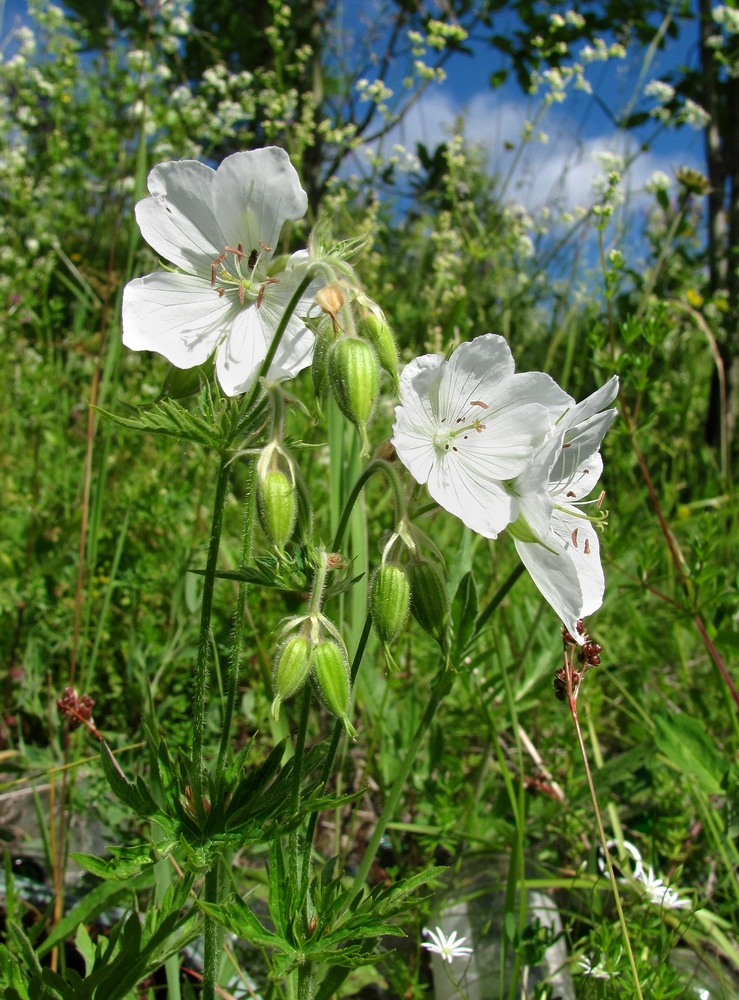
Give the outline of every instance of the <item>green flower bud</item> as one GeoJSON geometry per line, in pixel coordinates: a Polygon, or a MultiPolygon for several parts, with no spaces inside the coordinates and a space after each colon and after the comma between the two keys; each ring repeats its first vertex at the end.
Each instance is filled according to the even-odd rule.
{"type": "Polygon", "coordinates": [[[358,335],[370,342],[376,351],[380,365],[391,377],[396,387],[398,382],[398,357],[397,346],[392,331],[387,323],[373,314],[369,314],[361,319],[357,328],[358,335]]]}
{"type": "Polygon", "coordinates": [[[349,736],[355,740],[357,734],[349,719],[350,699],[350,674],[346,651],[333,640],[323,640],[316,645],[313,651],[311,662],[315,681],[321,699],[329,711],[341,720],[349,736]]]}
{"type": "Polygon", "coordinates": [[[272,705],[272,715],[276,720],[279,716],[281,703],[291,697],[301,689],[309,676],[311,665],[311,652],[312,646],[308,638],[303,635],[295,635],[286,642],[278,653],[275,664],[273,675],[273,684],[275,695],[272,705]]]}
{"type": "Polygon", "coordinates": [[[329,377],[333,394],[341,411],[357,428],[362,438],[362,448],[365,453],[369,451],[366,427],[373,410],[379,390],[379,378],[377,357],[371,345],[365,341],[352,337],[342,339],[335,343],[330,355],[329,364],[329,377]]]}
{"type": "Polygon", "coordinates": [[[312,360],[311,373],[315,395],[319,401],[325,397],[329,388],[329,356],[335,340],[332,328],[328,322],[317,330],[312,360]]]}
{"type": "Polygon", "coordinates": [[[296,496],[294,487],[289,476],[281,470],[274,469],[258,477],[258,507],[262,526],[267,536],[277,549],[282,549],[292,535],[296,513],[296,496]]]}
{"type": "Polygon", "coordinates": [[[295,483],[295,488],[297,496],[297,509],[294,533],[297,541],[301,543],[312,541],[313,537],[313,512],[308,491],[302,477],[298,476],[295,483]]]}
{"type": "Polygon", "coordinates": [[[449,614],[449,602],[445,582],[439,570],[435,564],[425,559],[417,559],[409,565],[411,592],[411,610],[414,617],[421,627],[441,645],[445,642],[448,630],[449,614]]]}
{"type": "Polygon", "coordinates": [[[370,607],[373,623],[378,637],[383,644],[389,644],[395,641],[402,630],[408,616],[410,601],[410,583],[404,568],[396,564],[386,563],[379,567],[372,580],[370,590],[370,607]]]}

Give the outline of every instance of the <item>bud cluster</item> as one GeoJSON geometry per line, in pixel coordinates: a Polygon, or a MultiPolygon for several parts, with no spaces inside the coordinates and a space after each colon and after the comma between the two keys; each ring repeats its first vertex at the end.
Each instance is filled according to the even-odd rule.
{"type": "Polygon", "coordinates": [[[390,666],[396,667],[388,646],[398,639],[406,623],[409,611],[421,627],[444,648],[448,637],[449,617],[449,603],[445,580],[438,566],[428,559],[416,556],[406,565],[385,560],[376,571],[370,584],[370,611],[374,627],[390,666]]]}
{"type": "Polygon", "coordinates": [[[281,646],[276,656],[273,674],[274,699],[272,705],[272,715],[277,720],[283,702],[291,698],[301,690],[310,677],[321,700],[328,710],[340,719],[350,737],[355,740],[357,734],[349,718],[351,706],[351,683],[348,656],[345,645],[335,627],[321,614],[302,619],[303,627],[300,632],[293,632],[281,646]],[[331,634],[327,639],[323,633],[324,628],[331,634]]]}

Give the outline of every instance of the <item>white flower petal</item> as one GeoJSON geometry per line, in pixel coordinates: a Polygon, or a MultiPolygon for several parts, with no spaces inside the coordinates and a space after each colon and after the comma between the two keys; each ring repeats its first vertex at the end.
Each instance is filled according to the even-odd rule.
{"type": "Polygon", "coordinates": [[[439,392],[439,415],[451,418],[459,410],[468,409],[471,400],[483,400],[487,405],[490,401],[489,396],[494,391],[496,384],[513,375],[515,366],[513,358],[507,343],[500,335],[487,334],[460,345],[453,353],[445,369],[439,392]]]}
{"type": "Polygon", "coordinates": [[[187,272],[201,275],[209,284],[211,275],[211,264],[223,252],[226,241],[216,220],[213,193],[215,171],[197,160],[167,161],[153,168],[147,181],[152,196],[138,203],[135,210],[136,218],[144,238],[161,257],[187,272]]]}
{"type": "Polygon", "coordinates": [[[559,462],[552,471],[549,487],[549,493],[558,503],[571,504],[582,500],[594,491],[600,479],[603,468],[603,460],[599,453],[595,452],[580,464],[571,475],[560,480],[555,478],[555,474],[559,469],[559,462]]]}
{"type": "MultiPolygon", "coordinates": [[[[219,348],[216,361],[216,369],[219,381],[227,395],[236,395],[245,391],[251,386],[266,355],[286,308],[306,274],[306,268],[301,266],[283,271],[278,283],[266,285],[261,304],[242,309],[232,326],[228,338],[219,348]]],[[[268,381],[291,378],[310,364],[315,338],[302,319],[309,311],[314,302],[318,283],[313,282],[300,300],[288,323],[287,327],[266,377],[268,381]]]]}
{"type": "Polygon", "coordinates": [[[241,242],[247,254],[252,250],[262,251],[260,242],[272,250],[265,251],[267,259],[276,247],[284,222],[302,218],[307,209],[307,196],[301,187],[297,173],[285,151],[275,146],[247,152],[235,153],[223,160],[217,170],[214,188],[214,212],[227,244],[234,246],[241,242]]]}
{"type": "Polygon", "coordinates": [[[577,569],[563,549],[558,546],[556,540],[550,536],[546,546],[538,542],[524,542],[514,537],[514,544],[521,559],[538,589],[565,625],[572,636],[577,637],[577,620],[583,617],[583,597],[577,569]]]}
{"type": "Polygon", "coordinates": [[[221,297],[198,277],[177,273],[159,272],[129,282],[124,290],[122,311],[123,343],[133,350],[150,350],[160,353],[178,368],[187,369],[203,364],[210,356],[238,314],[239,305],[226,295],[221,297]]]}
{"type": "Polygon", "coordinates": [[[517,516],[516,502],[496,479],[489,477],[479,464],[460,454],[450,458],[445,455],[437,455],[428,478],[427,487],[430,495],[445,509],[459,518],[469,527],[485,537],[494,538],[517,516]]]}
{"type": "Polygon", "coordinates": [[[619,382],[618,376],[613,375],[611,379],[585,399],[575,406],[572,416],[567,425],[572,426],[584,422],[595,414],[600,412],[614,400],[618,394],[619,382]]]}
{"type": "MultiPolygon", "coordinates": [[[[604,576],[601,563],[598,531],[590,521],[555,506],[552,516],[552,532],[559,542],[565,555],[575,569],[582,598],[579,617],[585,617],[593,613],[601,607],[605,588],[604,576]]],[[[570,630],[573,636],[578,634],[570,630]]]]}

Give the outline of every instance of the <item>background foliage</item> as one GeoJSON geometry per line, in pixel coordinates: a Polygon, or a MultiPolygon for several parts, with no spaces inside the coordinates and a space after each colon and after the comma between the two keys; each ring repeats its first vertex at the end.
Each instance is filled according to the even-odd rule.
{"type": "MultiPolygon", "coordinates": [[[[369,234],[359,273],[394,325],[404,361],[495,329],[509,338],[519,367],[547,370],[578,399],[619,372],[622,414],[604,448],[610,524],[603,543],[608,585],[604,608],[588,626],[604,647],[603,665],[587,675],[580,703],[601,802],[613,836],[637,842],[646,861],[694,900],[693,914],[659,912],[624,892],[653,997],[690,995],[687,978],[664,960],[678,943],[695,949],[720,978],[737,970],[737,695],[730,676],[739,646],[737,512],[733,478],[738,303],[736,9],[640,3],[584,4],[574,17],[561,4],[512,3],[503,13],[519,18],[517,31],[496,31],[503,4],[453,3],[440,12],[400,1],[379,7],[371,30],[353,33],[339,4],[268,0],[243,17],[231,3],[69,3],[65,10],[40,2],[29,3],[30,26],[6,27],[0,66],[0,333],[2,516],[0,539],[0,681],[4,696],[0,731],[9,815],[34,782],[51,786],[61,813],[39,800],[41,855],[59,891],[71,817],[98,818],[107,844],[122,843],[121,812],[107,794],[89,733],[68,734],[55,702],[69,683],[95,698],[95,723],[136,773],[149,773],[145,726],[177,747],[187,739],[200,581],[215,468],[201,448],[175,440],[135,435],[100,419],[96,410],[153,403],[168,375],[163,359],[130,354],[120,346],[120,293],[126,281],[156,264],[133,221],[150,166],[166,158],[196,157],[213,164],[232,151],[276,142],[288,149],[310,198],[308,225],[329,218],[336,239],[369,234]],[[706,179],[689,172],[653,189],[649,209],[639,217],[622,205],[620,164],[605,164],[596,209],[558,220],[556,206],[534,218],[512,201],[504,180],[490,175],[483,152],[453,134],[441,146],[379,154],[395,126],[451,59],[470,59],[470,32],[501,53],[495,85],[512,73],[546,107],[587,71],[586,48],[618,59],[620,46],[668,45],[687,30],[700,33],[700,71],[676,69],[661,119],[678,128],[690,100],[708,110],[706,179]]],[[[389,878],[479,854],[509,856],[559,891],[569,953],[620,958],[610,931],[612,899],[601,881],[578,885],[573,876],[594,871],[594,821],[569,717],[551,691],[561,645],[554,616],[522,578],[431,731],[382,861],[389,878]]],[[[358,681],[355,713],[360,739],[343,756],[337,782],[364,794],[323,826],[322,854],[358,857],[419,715],[432,672],[430,640],[409,625],[397,674],[387,673],[380,650],[358,681]]],[[[269,754],[271,673],[276,625],[299,604],[299,595],[253,589],[239,712],[240,744],[255,736],[255,761],[269,754]]],[[[441,511],[429,527],[453,574],[467,557],[491,595],[517,563],[512,544],[471,538],[441,511]]],[[[371,974],[398,995],[420,995],[430,976],[417,947],[428,904],[411,930],[411,944],[371,974]]],[[[321,451],[304,453],[303,473],[318,504],[316,531],[328,541],[333,518],[321,451]]],[[[217,726],[219,667],[230,645],[233,586],[216,590],[213,725],[217,726]]],[[[236,467],[227,504],[221,569],[235,570],[245,475],[236,467]]],[[[388,509],[380,488],[368,494],[370,567],[377,562],[388,509]]],[[[578,996],[618,996],[618,981],[576,977],[578,996]]],[[[388,391],[374,420],[373,441],[389,437],[393,402],[388,391]]],[[[361,623],[357,597],[341,611],[356,640],[361,623]]],[[[259,858],[244,859],[246,884],[259,884],[259,858]]],[[[632,128],[648,115],[646,99],[619,126],[632,128]]],[[[519,972],[528,964],[521,937],[510,936],[519,972]]],[[[322,444],[326,430],[316,416],[310,440],[322,444]]],[[[309,401],[312,389],[304,376],[295,391],[309,401]]],[[[169,956],[152,950],[152,968],[169,956]]]]}

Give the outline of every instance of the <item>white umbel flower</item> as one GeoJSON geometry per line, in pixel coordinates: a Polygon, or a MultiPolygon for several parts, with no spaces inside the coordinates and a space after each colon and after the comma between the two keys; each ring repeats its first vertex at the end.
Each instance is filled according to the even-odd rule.
{"type": "Polygon", "coordinates": [[[441,355],[425,355],[410,362],[402,373],[400,383],[400,404],[396,409],[393,443],[401,462],[439,504],[483,536],[493,538],[518,516],[518,499],[503,484],[522,473],[551,430],[550,405],[563,409],[562,398],[569,399],[549,376],[542,373],[514,374],[514,360],[504,338],[488,333],[458,347],[447,362],[441,355]]]}
{"type": "MultiPolygon", "coordinates": [[[[133,350],[153,350],[163,355],[176,367],[186,369],[202,365],[215,351],[217,377],[229,397],[244,392],[254,381],[287,306],[306,275],[309,262],[306,250],[277,260],[274,256],[284,222],[301,218],[307,209],[307,198],[287,154],[276,146],[227,156],[217,170],[193,160],[163,162],[152,170],[147,181],[151,196],[136,205],[136,218],[144,238],[159,255],[179,270],[161,271],[130,281],[123,294],[123,342],[133,350]]],[[[267,376],[269,380],[289,378],[310,364],[314,338],[303,322],[319,285],[314,282],[302,297],[290,320],[267,376]]]]}
{"type": "Polygon", "coordinates": [[[454,957],[465,957],[473,953],[473,949],[464,945],[465,937],[458,938],[455,930],[447,937],[439,926],[438,927],[434,930],[425,929],[423,933],[431,938],[431,942],[423,942],[422,947],[438,955],[444,960],[452,964],[454,957]]]}

